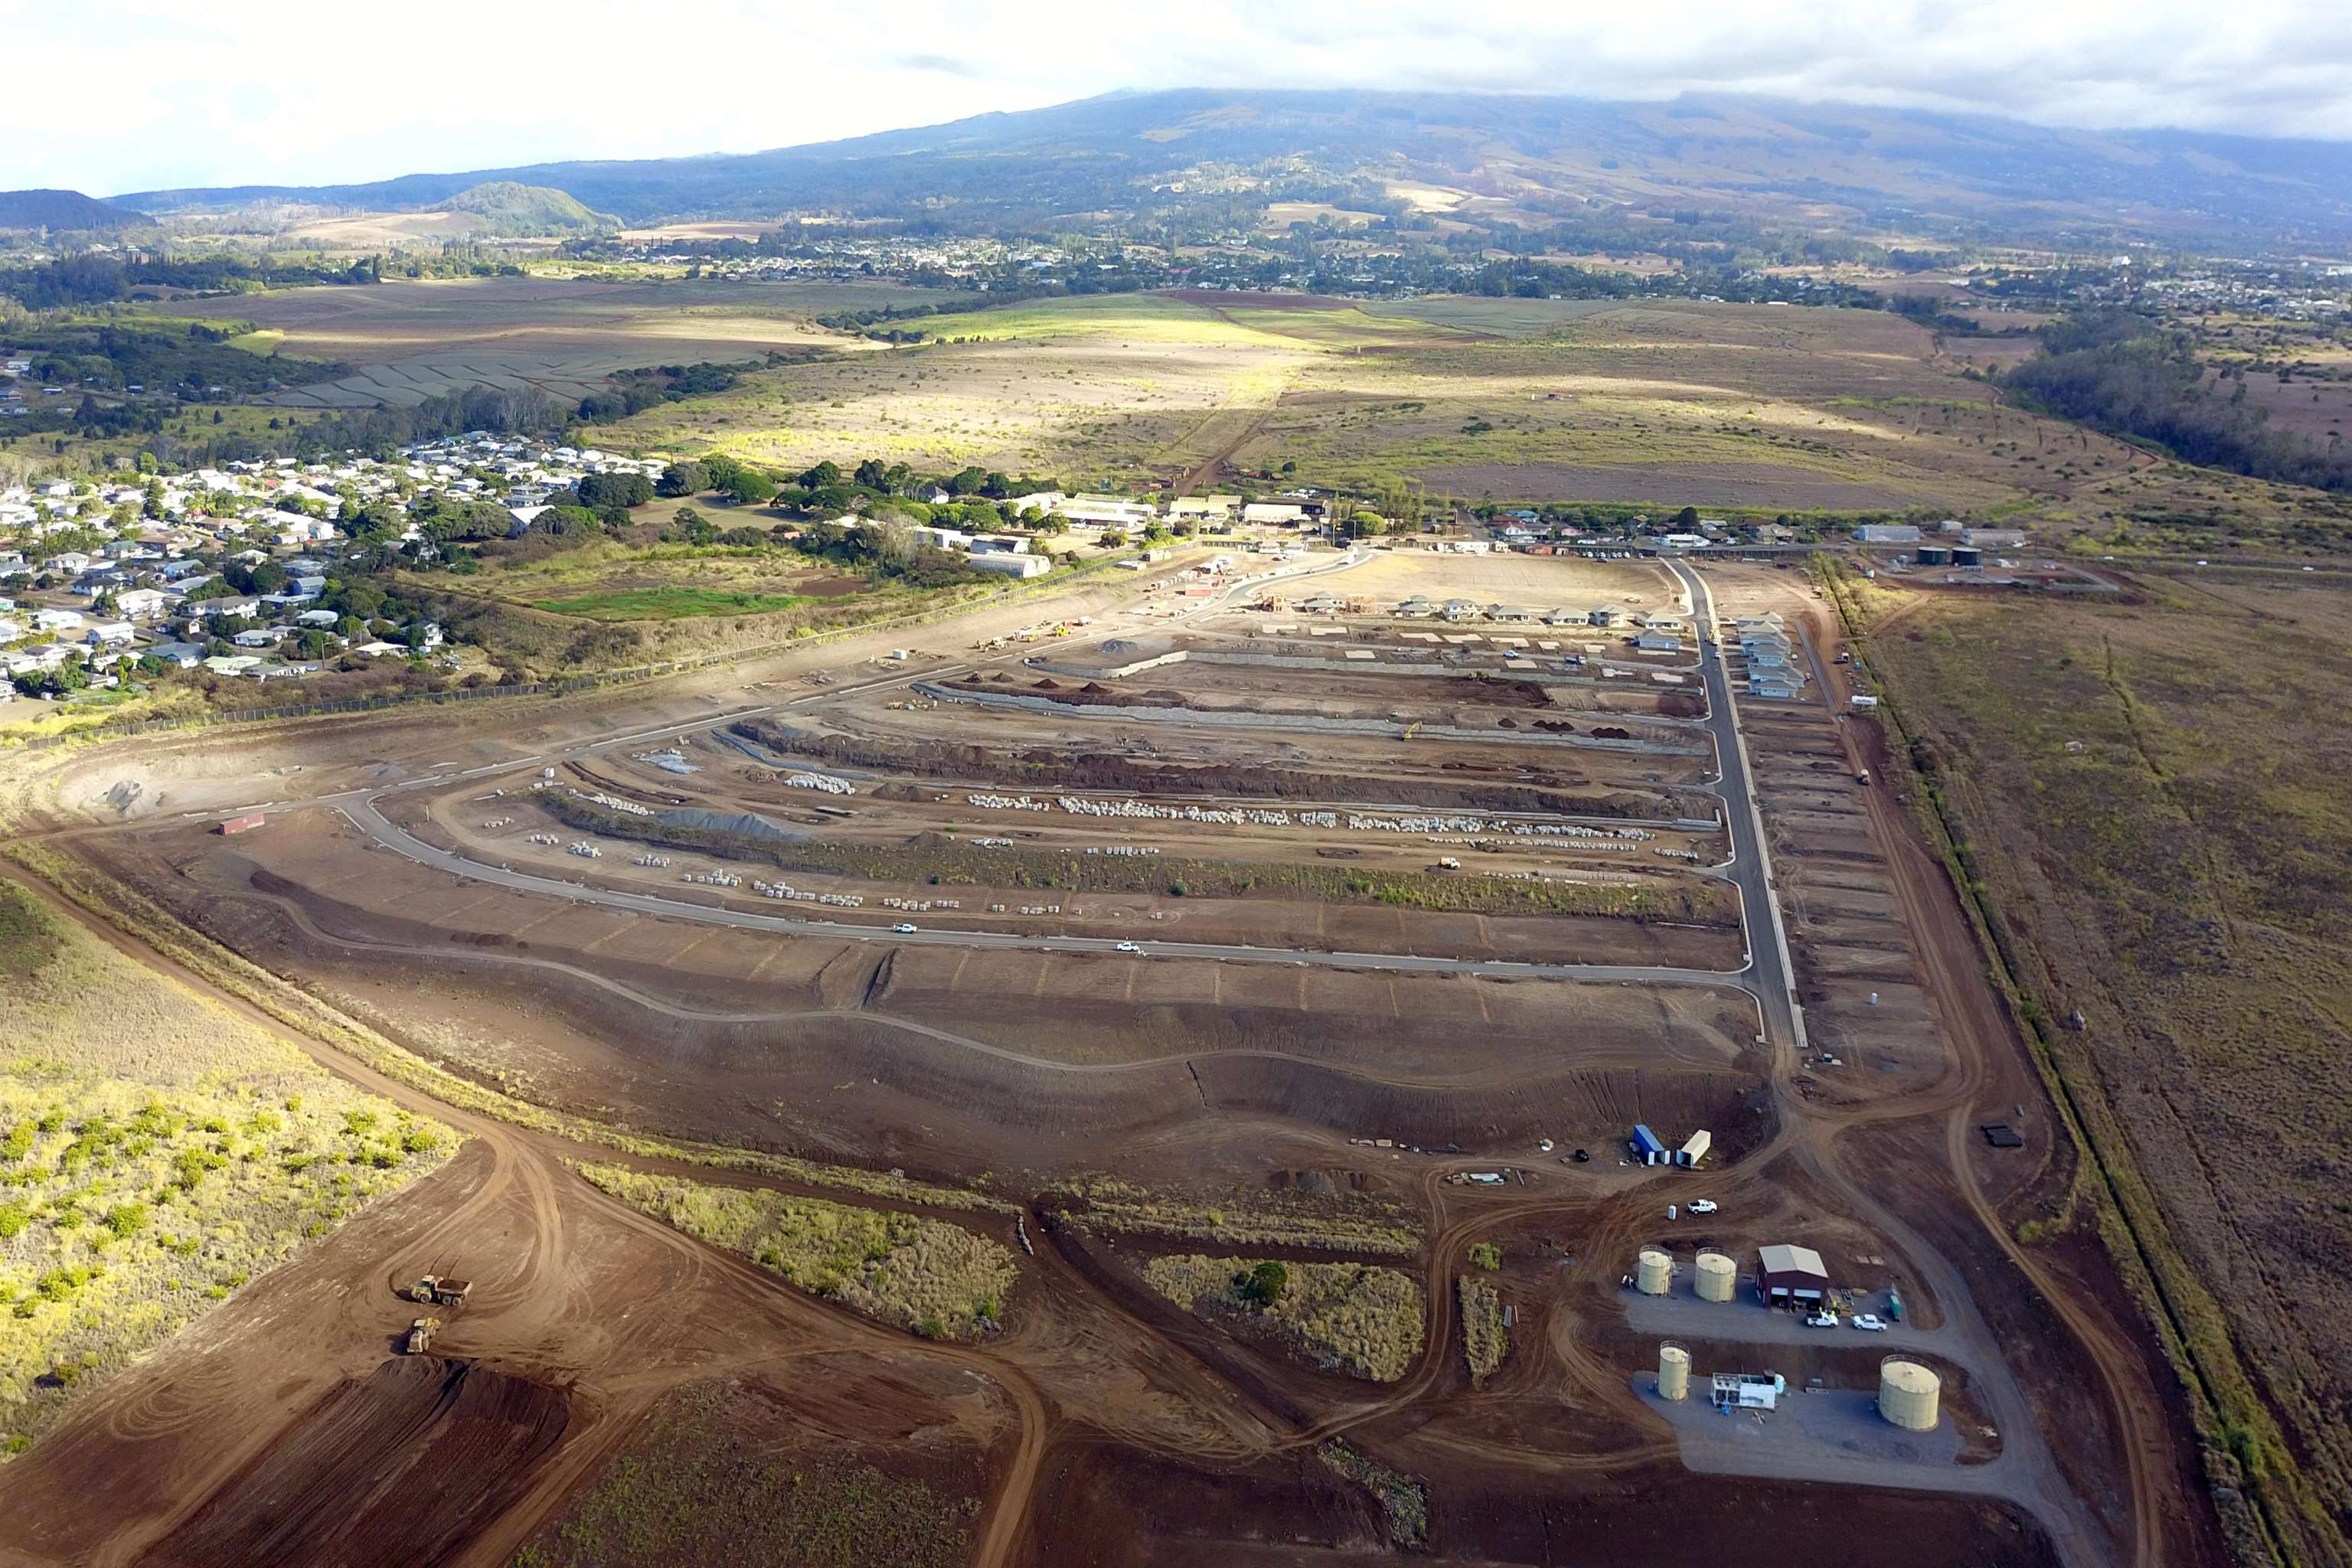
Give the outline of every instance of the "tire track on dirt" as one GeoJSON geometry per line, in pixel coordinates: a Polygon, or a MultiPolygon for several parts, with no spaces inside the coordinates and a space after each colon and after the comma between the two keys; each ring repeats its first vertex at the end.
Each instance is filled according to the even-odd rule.
{"type": "MultiPolygon", "coordinates": [[[[2125,1543],[2128,1559],[2147,1568],[2160,1568],[2166,1558],[2161,1501],[2173,1449],[2171,1430],[2147,1378],[2146,1361],[2118,1331],[2093,1314],[2066,1286],[2018,1242],[1980,1184],[1967,1152],[1967,1136],[1976,1100],[1991,1080],[1993,1062],[2024,1055],[1982,973],[1956,968],[1954,953],[1978,954],[1978,941],[1942,884],[1944,873],[1885,794],[1865,790],[1864,809],[1882,845],[1891,889],[1916,942],[1923,986],[1935,1000],[1942,1030],[1962,1070],[1949,1096],[1945,1131],[1947,1161],[1955,1190],[2004,1258],[2034,1289],[2090,1360],[2107,1405],[2126,1469],[2132,1534],[2125,1543]]],[[[1823,1174],[1851,1192],[1857,1186],[1837,1168],[1828,1142],[1839,1129],[1859,1124],[1864,1118],[1824,1116],[1814,1151],[1823,1174]]],[[[1836,692],[1818,653],[1822,638],[1833,647],[1839,636],[1823,616],[1807,614],[1808,650],[1822,691],[1836,692]]],[[[1850,766],[1861,766],[1848,731],[1837,729],[1837,739],[1850,766]]]]}
{"type": "MultiPolygon", "coordinates": [[[[555,1331],[604,1319],[579,1268],[568,1267],[569,1204],[667,1254],[681,1268],[667,1293],[719,1291],[737,1308],[805,1331],[851,1340],[850,1349],[918,1354],[966,1366],[1005,1393],[1018,1415],[1019,1437],[973,1563],[997,1568],[1011,1561],[1040,1470],[1050,1423],[1044,1394],[1024,1370],[986,1351],[917,1339],[798,1293],[782,1279],[698,1240],[609,1194],[563,1167],[561,1140],[522,1130],[488,1115],[439,1100],[294,1027],[93,912],[20,865],[10,875],[111,946],[308,1053],[331,1072],[395,1104],[435,1118],[483,1146],[492,1167],[483,1182],[404,1247],[404,1258],[446,1255],[479,1239],[489,1215],[505,1206],[520,1206],[533,1239],[520,1270],[478,1288],[463,1322],[469,1341],[495,1329],[498,1340],[475,1351],[534,1366],[555,1331]]],[[[564,1495],[551,1494],[542,1477],[455,1562],[502,1568],[564,1495]]],[[[700,1359],[628,1381],[653,1391],[732,1367],[765,1364],[776,1352],[700,1359]]],[[[161,1415],[166,1430],[184,1426],[202,1390],[177,1391],[168,1382],[131,1403],[161,1415]]],[[[642,1369],[648,1358],[626,1341],[656,1339],[665,1323],[662,1312],[638,1312],[626,1336],[603,1335],[604,1352],[642,1369]]],[[[127,1549],[132,1555],[167,1531],[171,1520],[127,1549]]],[[[587,1469],[576,1464],[565,1478],[564,1493],[587,1469]]],[[[392,1287],[412,1273],[396,1266],[386,1279],[392,1287]]],[[[205,1500],[188,1499],[183,1513],[205,1500]]]]}

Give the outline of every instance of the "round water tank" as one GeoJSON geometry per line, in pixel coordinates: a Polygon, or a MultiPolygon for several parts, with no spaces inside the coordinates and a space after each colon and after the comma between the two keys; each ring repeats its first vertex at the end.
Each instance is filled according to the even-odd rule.
{"type": "Polygon", "coordinates": [[[1639,1253],[1635,1280],[1637,1289],[1643,1293],[1654,1295],[1665,1295],[1669,1291],[1673,1271],[1673,1262],[1669,1254],[1660,1249],[1645,1248],[1639,1253]]]}
{"type": "Polygon", "coordinates": [[[1878,1404],[1880,1414],[1893,1425],[1913,1431],[1932,1431],[1938,1424],[1940,1380],[1930,1369],[1907,1360],[1890,1358],[1882,1363],[1878,1404]]]}
{"type": "Polygon", "coordinates": [[[1687,1350],[1676,1344],[1665,1343],[1660,1349],[1657,1379],[1657,1391],[1660,1398],[1671,1401],[1680,1401],[1685,1398],[1688,1391],[1690,1357],[1687,1350]]]}
{"type": "Polygon", "coordinates": [[[1695,1286],[1699,1299],[1712,1302],[1728,1302],[1734,1299],[1738,1279],[1738,1265],[1730,1256],[1716,1252],[1702,1252],[1696,1257],[1695,1286]]]}

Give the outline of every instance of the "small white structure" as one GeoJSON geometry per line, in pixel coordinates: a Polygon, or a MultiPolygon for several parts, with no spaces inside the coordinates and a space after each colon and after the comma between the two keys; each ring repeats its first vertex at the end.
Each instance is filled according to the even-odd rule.
{"type": "Polygon", "coordinates": [[[971,554],[967,563],[973,571],[1005,575],[1023,580],[1043,576],[1052,570],[1052,561],[1045,556],[1024,553],[987,552],[971,554]]]}

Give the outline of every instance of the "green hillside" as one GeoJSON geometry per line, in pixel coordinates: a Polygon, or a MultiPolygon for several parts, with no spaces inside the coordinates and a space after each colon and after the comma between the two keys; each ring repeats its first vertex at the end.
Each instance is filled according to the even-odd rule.
{"type": "Polygon", "coordinates": [[[593,211],[562,190],[508,181],[493,181],[474,185],[449,197],[444,205],[449,211],[466,214],[481,221],[472,226],[477,233],[509,237],[583,234],[616,228],[619,221],[609,215],[593,211]]]}

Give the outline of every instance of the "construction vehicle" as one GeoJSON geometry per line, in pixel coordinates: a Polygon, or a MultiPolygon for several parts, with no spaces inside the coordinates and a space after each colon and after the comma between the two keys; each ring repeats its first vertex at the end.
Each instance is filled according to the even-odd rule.
{"type": "Polygon", "coordinates": [[[428,1349],[441,1324],[440,1319],[427,1316],[415,1319],[405,1342],[405,1350],[408,1354],[422,1354],[428,1349]]]}
{"type": "Polygon", "coordinates": [[[470,1280],[428,1273],[409,1289],[409,1299],[417,1302],[452,1308],[461,1306],[470,1289],[470,1280]]]}
{"type": "Polygon", "coordinates": [[[1857,771],[1855,774],[1855,783],[1864,785],[1868,785],[1871,782],[1871,773],[1869,769],[1864,768],[1857,771]]]}

